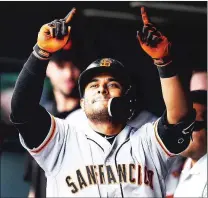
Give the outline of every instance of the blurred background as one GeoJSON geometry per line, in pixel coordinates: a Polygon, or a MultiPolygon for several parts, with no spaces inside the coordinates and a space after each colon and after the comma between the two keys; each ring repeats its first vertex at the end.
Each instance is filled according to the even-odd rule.
{"type": "MultiPolygon", "coordinates": [[[[207,2],[198,2],[194,1],[188,2],[147,1],[139,2],[135,1],[117,2],[55,2],[46,2],[0,2],[1,33],[0,34],[0,73],[1,109],[1,127],[0,131],[1,159],[0,169],[1,183],[0,193],[1,197],[27,197],[29,186],[23,179],[24,161],[24,152],[19,143],[18,136],[14,128],[10,125],[8,117],[12,92],[18,74],[31,52],[36,42],[38,31],[42,25],[55,19],[64,18],[72,7],[77,7],[77,12],[72,23],[72,38],[79,55],[81,64],[83,68],[87,67],[91,62],[98,58],[105,57],[109,57],[117,59],[123,63],[128,68],[137,87],[137,93],[141,103],[144,108],[158,116],[164,111],[164,104],[161,93],[160,83],[157,71],[150,58],[142,51],[136,38],[136,31],[142,27],[142,23],[140,13],[140,5],[146,6],[150,19],[173,43],[172,53],[176,64],[180,71],[184,86],[188,87],[190,76],[193,69],[198,70],[207,68],[207,2]]],[[[50,83],[46,80],[45,89],[51,89],[50,83]]]]}

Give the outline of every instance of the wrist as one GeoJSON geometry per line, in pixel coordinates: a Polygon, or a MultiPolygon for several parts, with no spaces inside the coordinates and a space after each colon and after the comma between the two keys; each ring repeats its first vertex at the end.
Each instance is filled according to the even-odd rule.
{"type": "Polygon", "coordinates": [[[164,61],[163,64],[157,65],[156,64],[160,78],[169,78],[177,75],[177,73],[178,73],[176,68],[171,59],[170,61],[169,61],[164,64],[164,61]]]}
{"type": "Polygon", "coordinates": [[[168,65],[172,62],[172,58],[170,56],[166,56],[162,58],[153,58],[154,64],[159,67],[167,66],[168,65]]]}
{"type": "Polygon", "coordinates": [[[36,44],[33,48],[34,52],[33,50],[33,55],[37,57],[38,59],[45,60],[49,60],[52,55],[52,53],[50,53],[42,49],[37,45],[39,44],[36,44]]]}

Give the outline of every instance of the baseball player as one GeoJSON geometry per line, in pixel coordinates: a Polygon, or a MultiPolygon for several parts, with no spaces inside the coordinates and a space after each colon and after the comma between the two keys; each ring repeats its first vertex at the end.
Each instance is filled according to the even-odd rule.
{"type": "Polygon", "coordinates": [[[162,86],[163,95],[166,106],[166,112],[154,124],[148,123],[137,129],[126,125],[127,120],[131,118],[134,111],[135,99],[132,90],[131,81],[124,67],[119,61],[109,58],[100,59],[93,62],[79,77],[80,104],[88,119],[88,126],[84,130],[79,130],[65,121],[52,116],[44,108],[39,105],[47,64],[52,54],[64,47],[70,36],[71,27],[67,26],[75,12],[74,8],[65,19],[56,20],[41,27],[34,50],[25,64],[16,83],[11,105],[12,107],[11,120],[20,133],[20,140],[22,144],[35,159],[44,170],[47,178],[47,197],[165,197],[164,181],[169,165],[176,155],[183,151],[189,144],[195,117],[195,113],[183,90],[170,56],[170,41],[150,23],[145,8],[141,7],[141,12],[143,23],[143,30],[138,32],[137,38],[144,51],[153,58],[154,63],[158,69],[162,86]]]}
{"type": "Polygon", "coordinates": [[[181,153],[182,156],[187,157],[180,161],[175,161],[172,166],[171,171],[167,178],[166,182],[167,194],[166,198],[181,197],[207,197],[207,71],[193,71],[193,73],[190,82],[190,95],[192,99],[194,107],[196,111],[196,120],[194,130],[192,136],[192,140],[186,150],[181,153]]]}

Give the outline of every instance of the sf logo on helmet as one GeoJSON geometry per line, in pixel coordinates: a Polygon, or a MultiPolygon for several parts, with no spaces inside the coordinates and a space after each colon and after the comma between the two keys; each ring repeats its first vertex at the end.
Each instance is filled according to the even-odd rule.
{"type": "Polygon", "coordinates": [[[106,59],[102,59],[100,62],[100,66],[109,67],[111,65],[112,61],[110,59],[104,58],[106,59]]]}

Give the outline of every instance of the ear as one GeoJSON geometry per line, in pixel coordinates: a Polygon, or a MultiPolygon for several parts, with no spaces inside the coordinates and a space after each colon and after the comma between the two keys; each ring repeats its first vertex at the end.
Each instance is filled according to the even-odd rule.
{"type": "Polygon", "coordinates": [[[81,98],[80,101],[80,105],[83,110],[84,110],[84,98],[81,98]]]}
{"type": "Polygon", "coordinates": [[[46,75],[49,79],[50,78],[51,68],[51,62],[49,62],[49,63],[46,70],[46,75]]]}
{"type": "Polygon", "coordinates": [[[55,62],[54,62],[50,60],[47,66],[46,73],[46,75],[49,79],[51,75],[54,71],[55,73],[54,69],[56,66],[55,62]]]}
{"type": "Polygon", "coordinates": [[[46,75],[49,79],[50,76],[49,67],[47,67],[46,71],[46,75]]]}

